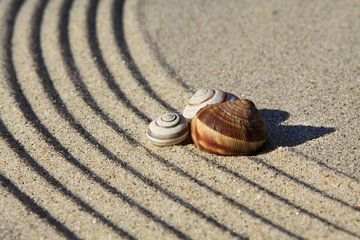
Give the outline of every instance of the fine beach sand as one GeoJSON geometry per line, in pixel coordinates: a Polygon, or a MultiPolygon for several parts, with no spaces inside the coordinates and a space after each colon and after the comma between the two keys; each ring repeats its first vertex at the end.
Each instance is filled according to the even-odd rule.
{"type": "Polygon", "coordinates": [[[358,1],[232,0],[217,1],[205,0],[103,0],[56,1],[36,0],[0,0],[0,239],[62,239],[66,238],[105,239],[131,238],[146,239],[247,239],[360,239],[360,5],[358,1]],[[181,111],[192,93],[202,87],[219,88],[254,101],[269,127],[269,140],[264,150],[255,156],[222,157],[202,152],[189,143],[170,147],[155,147],[148,142],[144,133],[150,120],[167,111],[181,111]]]}

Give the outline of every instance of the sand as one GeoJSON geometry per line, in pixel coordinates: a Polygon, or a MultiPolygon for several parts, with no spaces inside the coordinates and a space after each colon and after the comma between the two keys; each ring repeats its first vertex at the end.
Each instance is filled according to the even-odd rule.
{"type": "Polygon", "coordinates": [[[151,239],[247,239],[353,239],[360,238],[360,132],[358,127],[360,123],[360,6],[357,1],[217,1],[133,0],[85,1],[1,0],[0,5],[0,63],[0,239],[60,239],[67,238],[106,239],[128,238],[151,239]],[[150,120],[167,111],[181,112],[185,103],[195,90],[202,87],[220,88],[254,101],[268,125],[269,140],[264,150],[255,156],[222,157],[202,152],[189,143],[170,147],[156,147],[149,143],[144,133],[150,120]]]}

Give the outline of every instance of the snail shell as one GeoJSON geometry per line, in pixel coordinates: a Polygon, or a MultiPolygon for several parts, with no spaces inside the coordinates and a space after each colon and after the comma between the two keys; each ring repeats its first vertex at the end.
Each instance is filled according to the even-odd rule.
{"type": "Polygon", "coordinates": [[[156,145],[161,146],[173,145],[181,142],[187,138],[189,132],[188,125],[188,121],[182,116],[176,113],[166,113],[154,120],[150,123],[146,132],[146,135],[151,142],[156,145]]]}
{"type": "Polygon", "coordinates": [[[223,155],[248,155],[253,153],[265,144],[267,137],[267,130],[266,125],[252,101],[245,99],[241,99],[241,100],[229,101],[222,103],[208,106],[200,110],[192,120],[191,129],[191,134],[193,141],[197,147],[208,152],[223,155]]]}
{"type": "Polygon", "coordinates": [[[192,119],[199,110],[204,107],[211,104],[216,104],[231,100],[236,100],[239,98],[233,94],[225,92],[221,90],[217,89],[199,89],[190,99],[188,103],[185,107],[183,113],[184,117],[188,119],[192,119]]]}

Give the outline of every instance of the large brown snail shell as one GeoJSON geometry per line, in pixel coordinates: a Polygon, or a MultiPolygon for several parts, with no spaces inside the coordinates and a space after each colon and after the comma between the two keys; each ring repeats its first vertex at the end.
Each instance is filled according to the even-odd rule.
{"type": "Polygon", "coordinates": [[[200,110],[192,120],[191,129],[191,134],[194,144],[201,149],[211,153],[214,153],[222,155],[248,155],[254,153],[265,144],[267,137],[267,130],[266,125],[252,101],[245,99],[240,99],[242,100],[229,101],[222,103],[208,106],[200,110]]]}

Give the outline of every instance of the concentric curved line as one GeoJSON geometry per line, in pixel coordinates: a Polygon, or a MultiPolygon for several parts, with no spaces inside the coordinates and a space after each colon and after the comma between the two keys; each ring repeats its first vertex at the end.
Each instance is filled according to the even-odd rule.
{"type": "Polygon", "coordinates": [[[81,207],[89,214],[92,215],[109,227],[119,235],[131,239],[136,239],[126,231],[118,226],[114,223],[108,219],[102,214],[93,208],[78,196],[70,190],[54,177],[44,168],[29,154],[27,152],[18,140],[17,141],[9,131],[1,119],[0,120],[0,135],[7,143],[12,150],[17,153],[18,156],[37,173],[53,186],[61,193],[66,196],[76,204],[81,207]]]}
{"type": "Polygon", "coordinates": [[[356,181],[354,182],[360,183],[360,179],[350,175],[350,174],[344,172],[328,165],[322,162],[318,159],[312,156],[308,155],[301,151],[293,147],[289,148],[286,149],[291,152],[292,152],[301,156],[307,160],[312,161],[317,163],[318,165],[333,171],[334,172],[338,174],[346,177],[350,179],[356,181]]]}
{"type": "MultiPolygon", "coordinates": [[[[51,134],[41,122],[34,112],[31,106],[24,95],[18,82],[12,60],[11,48],[6,48],[8,56],[6,62],[8,63],[7,68],[10,77],[9,82],[10,87],[13,91],[16,100],[25,117],[44,137],[47,143],[51,145],[72,164],[78,168],[83,172],[91,179],[99,183],[103,187],[111,193],[122,199],[122,200],[135,207],[147,217],[156,222],[161,223],[165,229],[173,230],[174,234],[185,239],[189,239],[186,235],[175,229],[153,214],[149,211],[138,204],[133,200],[112,186],[107,182],[98,176],[98,175],[82,164],[70,154],[66,148],[62,146],[60,142],[51,134]]],[[[103,222],[107,225],[112,227],[116,232],[120,233],[121,229],[97,212],[68,190],[55,179],[33,159],[26,153],[25,149],[11,145],[16,149],[20,149],[19,152],[23,158],[29,160],[28,163],[48,180],[50,179],[52,184],[56,185],[55,187],[64,194],[71,197],[79,205],[83,207],[85,211],[93,215],[103,222]]],[[[13,27],[14,23],[9,23],[11,33],[8,34],[7,45],[11,45],[13,27]]],[[[10,143],[16,142],[11,135],[6,132],[3,132],[5,137],[7,137],[10,143]]],[[[126,233],[124,230],[122,236],[126,236],[130,238],[135,238],[126,233]]],[[[0,130],[5,131],[6,130],[5,125],[1,125],[0,130]]],[[[33,57],[37,59],[37,56],[33,57]]]]}
{"type": "Polygon", "coordinates": [[[9,192],[17,199],[28,209],[42,219],[43,219],[50,225],[55,228],[57,232],[58,232],[65,237],[69,239],[80,239],[76,234],[55,218],[44,208],[40,205],[36,203],[33,199],[19,189],[11,180],[6,177],[0,172],[0,182],[2,186],[6,188],[8,192],[9,192]]]}
{"type": "MultiPolygon", "coordinates": [[[[282,175],[292,181],[310,190],[322,195],[324,197],[339,203],[340,204],[352,209],[352,210],[360,212],[360,209],[336,197],[334,197],[319,189],[285,172],[269,164],[257,157],[258,158],[248,158],[255,162],[262,165],[268,169],[282,175]]],[[[116,34],[116,39],[120,42],[119,47],[122,48],[126,48],[122,50],[128,54],[124,58],[127,62],[130,57],[131,65],[137,70],[135,71],[140,71],[130,53],[127,49],[128,47],[126,40],[123,34],[124,34],[122,25],[123,25],[122,15],[122,11],[123,5],[122,7],[123,1],[121,0],[120,1],[114,1],[120,5],[116,6],[113,6],[113,14],[115,15],[113,18],[113,27],[114,31],[119,31],[116,34]]],[[[149,89],[145,89],[147,94],[151,95],[157,93],[151,93],[149,89]]],[[[143,76],[141,80],[143,82],[148,82],[143,76]]],[[[134,78],[138,78],[143,75],[134,76],[134,78]]],[[[194,153],[196,155],[201,157],[201,155],[194,153]]],[[[172,110],[168,109],[170,111],[172,110]]]]}
{"type": "MultiPolygon", "coordinates": [[[[114,154],[98,142],[96,138],[86,131],[82,126],[73,116],[68,110],[53,85],[46,68],[41,52],[37,52],[42,48],[32,46],[31,48],[34,52],[36,68],[41,80],[44,90],[59,113],[59,115],[71,124],[71,125],[79,134],[96,148],[105,156],[125,169],[149,186],[164,194],[166,196],[173,201],[176,202],[220,229],[227,232],[236,237],[241,239],[245,238],[240,234],[235,232],[212,217],[207,215],[201,211],[171,192],[149,179],[132,167],[127,163],[120,159],[114,154]],[[39,61],[40,57],[42,59],[40,64],[39,61]]],[[[60,31],[59,36],[63,51],[62,55],[66,64],[68,64],[68,68],[72,81],[77,84],[75,85],[78,91],[82,90],[85,86],[83,82],[81,82],[80,74],[77,70],[74,60],[71,53],[68,37],[67,27],[69,22],[69,11],[73,1],[65,1],[61,9],[59,27],[60,31]]],[[[95,101],[89,102],[92,98],[87,91],[82,92],[82,96],[89,106],[93,108],[99,109],[95,101]]],[[[32,41],[34,45],[39,44],[35,36],[32,41]]],[[[137,144],[135,139],[128,139],[129,142],[133,144],[137,144]]],[[[126,132],[119,128],[125,137],[126,132]]],[[[39,27],[39,24],[35,24],[34,28],[39,27]]],[[[34,32],[38,32],[40,30],[34,30],[34,32]]]]}
{"type": "MultiPolygon", "coordinates": [[[[144,39],[147,44],[149,44],[149,49],[151,49],[161,66],[167,73],[171,78],[176,80],[181,87],[186,91],[193,94],[195,93],[195,88],[189,84],[185,82],[177,72],[167,61],[164,55],[161,53],[159,48],[155,41],[154,42],[149,32],[144,29],[146,28],[142,28],[141,34],[142,32],[144,39]]],[[[137,13],[136,13],[138,20],[140,23],[140,25],[143,24],[143,21],[140,21],[140,15],[141,7],[143,4],[141,0],[138,0],[136,8],[137,13]]]]}
{"type": "MultiPolygon", "coordinates": [[[[177,74],[175,69],[170,65],[166,59],[162,54],[159,49],[158,45],[156,43],[152,38],[148,31],[146,31],[144,27],[141,32],[142,32],[146,43],[149,44],[149,49],[151,49],[154,55],[157,59],[160,64],[163,68],[169,75],[171,78],[176,80],[183,88],[185,90],[191,93],[194,93],[194,87],[188,84],[177,74]]],[[[320,166],[332,171],[343,176],[360,183],[360,179],[349,174],[343,171],[337,169],[326,164],[322,162],[318,159],[316,157],[310,156],[299,150],[293,147],[285,149],[299,155],[305,158],[306,160],[314,162],[320,166]]],[[[142,1],[138,1],[137,12],[138,19],[140,19],[140,8],[142,1]]]]}
{"type": "MultiPolygon", "coordinates": [[[[128,67],[135,79],[146,92],[156,101],[167,109],[172,112],[177,112],[175,108],[173,108],[170,104],[165,101],[153,90],[148,81],[144,77],[136,64],[131,56],[127,43],[123,36],[124,36],[123,24],[113,24],[114,32],[117,34],[116,41],[121,51],[120,55],[125,61],[128,65],[128,67]]],[[[115,0],[114,3],[113,10],[119,11],[119,14],[113,14],[114,19],[113,21],[114,23],[118,22],[122,22],[122,16],[124,0],[115,0]]]]}
{"type": "MultiPolygon", "coordinates": [[[[290,206],[295,208],[301,212],[317,219],[324,223],[333,227],[338,230],[343,231],[348,231],[342,228],[331,222],[301,207],[296,205],[285,198],[276,194],[277,193],[272,192],[244,177],[239,174],[228,169],[224,166],[218,164],[211,160],[199,155],[202,158],[209,163],[214,164],[217,168],[230,174],[250,184],[255,187],[259,188],[260,190],[264,191],[271,196],[277,199],[290,206]]],[[[107,70],[108,74],[104,75],[105,80],[110,73],[106,66],[101,63],[104,63],[102,57],[101,51],[98,47],[97,38],[94,34],[94,27],[90,25],[94,23],[95,20],[91,20],[91,18],[94,18],[96,10],[92,10],[88,12],[88,23],[89,41],[94,43],[88,44],[91,46],[94,58],[97,60],[98,68],[107,70]],[[96,49],[92,48],[96,47],[96,49]]],[[[300,180],[287,174],[284,176],[292,178],[290,180],[294,181],[305,187],[315,191],[323,196],[328,197],[332,200],[337,201],[341,204],[349,207],[354,209],[354,207],[343,201],[339,199],[333,197],[327,194],[322,191],[315,188],[308,184],[304,183],[300,180]]],[[[270,165],[264,165],[269,169],[282,174],[286,172],[284,172],[270,165]]],[[[255,162],[259,163],[259,158],[255,162]]],[[[261,161],[260,163],[266,163],[260,159],[261,161]]],[[[101,73],[105,70],[100,70],[101,73]]]]}
{"type": "Polygon", "coordinates": [[[351,209],[356,212],[360,212],[360,209],[336,197],[332,196],[325,192],[303,181],[302,181],[298,178],[289,174],[282,170],[268,163],[259,157],[250,156],[249,158],[258,164],[263,166],[279,174],[280,174],[290,180],[295,182],[304,187],[309,189],[314,192],[319,194],[324,197],[336,202],[351,209]]]}
{"type": "MultiPolygon", "coordinates": [[[[117,226],[98,212],[69,190],[46,170],[39,165],[26,151],[22,146],[11,134],[6,128],[1,119],[0,120],[0,129],[1,137],[5,139],[11,148],[18,154],[21,159],[25,160],[27,164],[31,166],[36,172],[57,189],[75,203],[83,208],[89,214],[93,215],[106,225],[114,230],[118,235],[134,239],[134,238],[124,230],[117,226]]],[[[13,62],[12,53],[12,40],[15,21],[19,11],[24,1],[14,1],[14,4],[8,16],[7,27],[5,42],[4,64],[9,76],[7,79],[8,84],[13,90],[14,97],[27,119],[30,120],[33,113],[32,107],[28,103],[24,95],[22,94],[21,89],[18,83],[17,77],[13,62]]]]}
{"type": "MultiPolygon", "coordinates": [[[[142,120],[148,123],[152,120],[143,112],[134,105],[132,103],[127,97],[125,93],[121,90],[120,86],[116,83],[115,79],[106,65],[101,52],[97,38],[95,37],[88,41],[93,55],[97,65],[102,67],[98,67],[98,69],[103,76],[105,77],[107,85],[110,89],[112,89],[119,101],[121,101],[124,105],[138,116],[142,120]]],[[[96,12],[98,1],[92,1],[91,5],[96,7],[90,7],[87,15],[94,16],[87,18],[89,29],[88,27],[89,36],[95,36],[96,30],[95,24],[96,12]]]]}
{"type": "MultiPolygon", "coordinates": [[[[155,56],[160,64],[165,70],[169,76],[173,79],[175,79],[178,84],[187,92],[193,94],[196,92],[194,87],[185,82],[177,73],[175,69],[168,64],[165,57],[161,54],[158,46],[154,41],[152,45],[151,45],[155,56]]],[[[150,35],[146,32],[144,32],[144,39],[150,41],[152,41],[147,39],[151,39],[150,35]]]]}
{"type": "MultiPolygon", "coordinates": [[[[44,126],[36,123],[40,121],[34,113],[31,121],[42,135],[51,140],[50,144],[54,146],[55,150],[59,152],[66,160],[79,169],[89,177],[111,193],[118,197],[123,201],[136,208],[140,212],[150,219],[160,224],[180,238],[185,239],[190,239],[190,237],[164,221],[153,213],[142,206],[124,193],[118,190],[105,180],[81,163],[52,135],[48,131],[44,126]]],[[[52,97],[51,100],[59,103],[57,104],[63,105],[64,104],[53,86],[46,68],[44,60],[42,56],[42,51],[40,45],[40,29],[44,12],[48,1],[45,0],[40,3],[38,8],[35,12],[33,19],[33,25],[31,40],[32,40],[30,48],[33,52],[33,58],[35,65],[35,69],[41,80],[43,85],[52,97]]]]}

